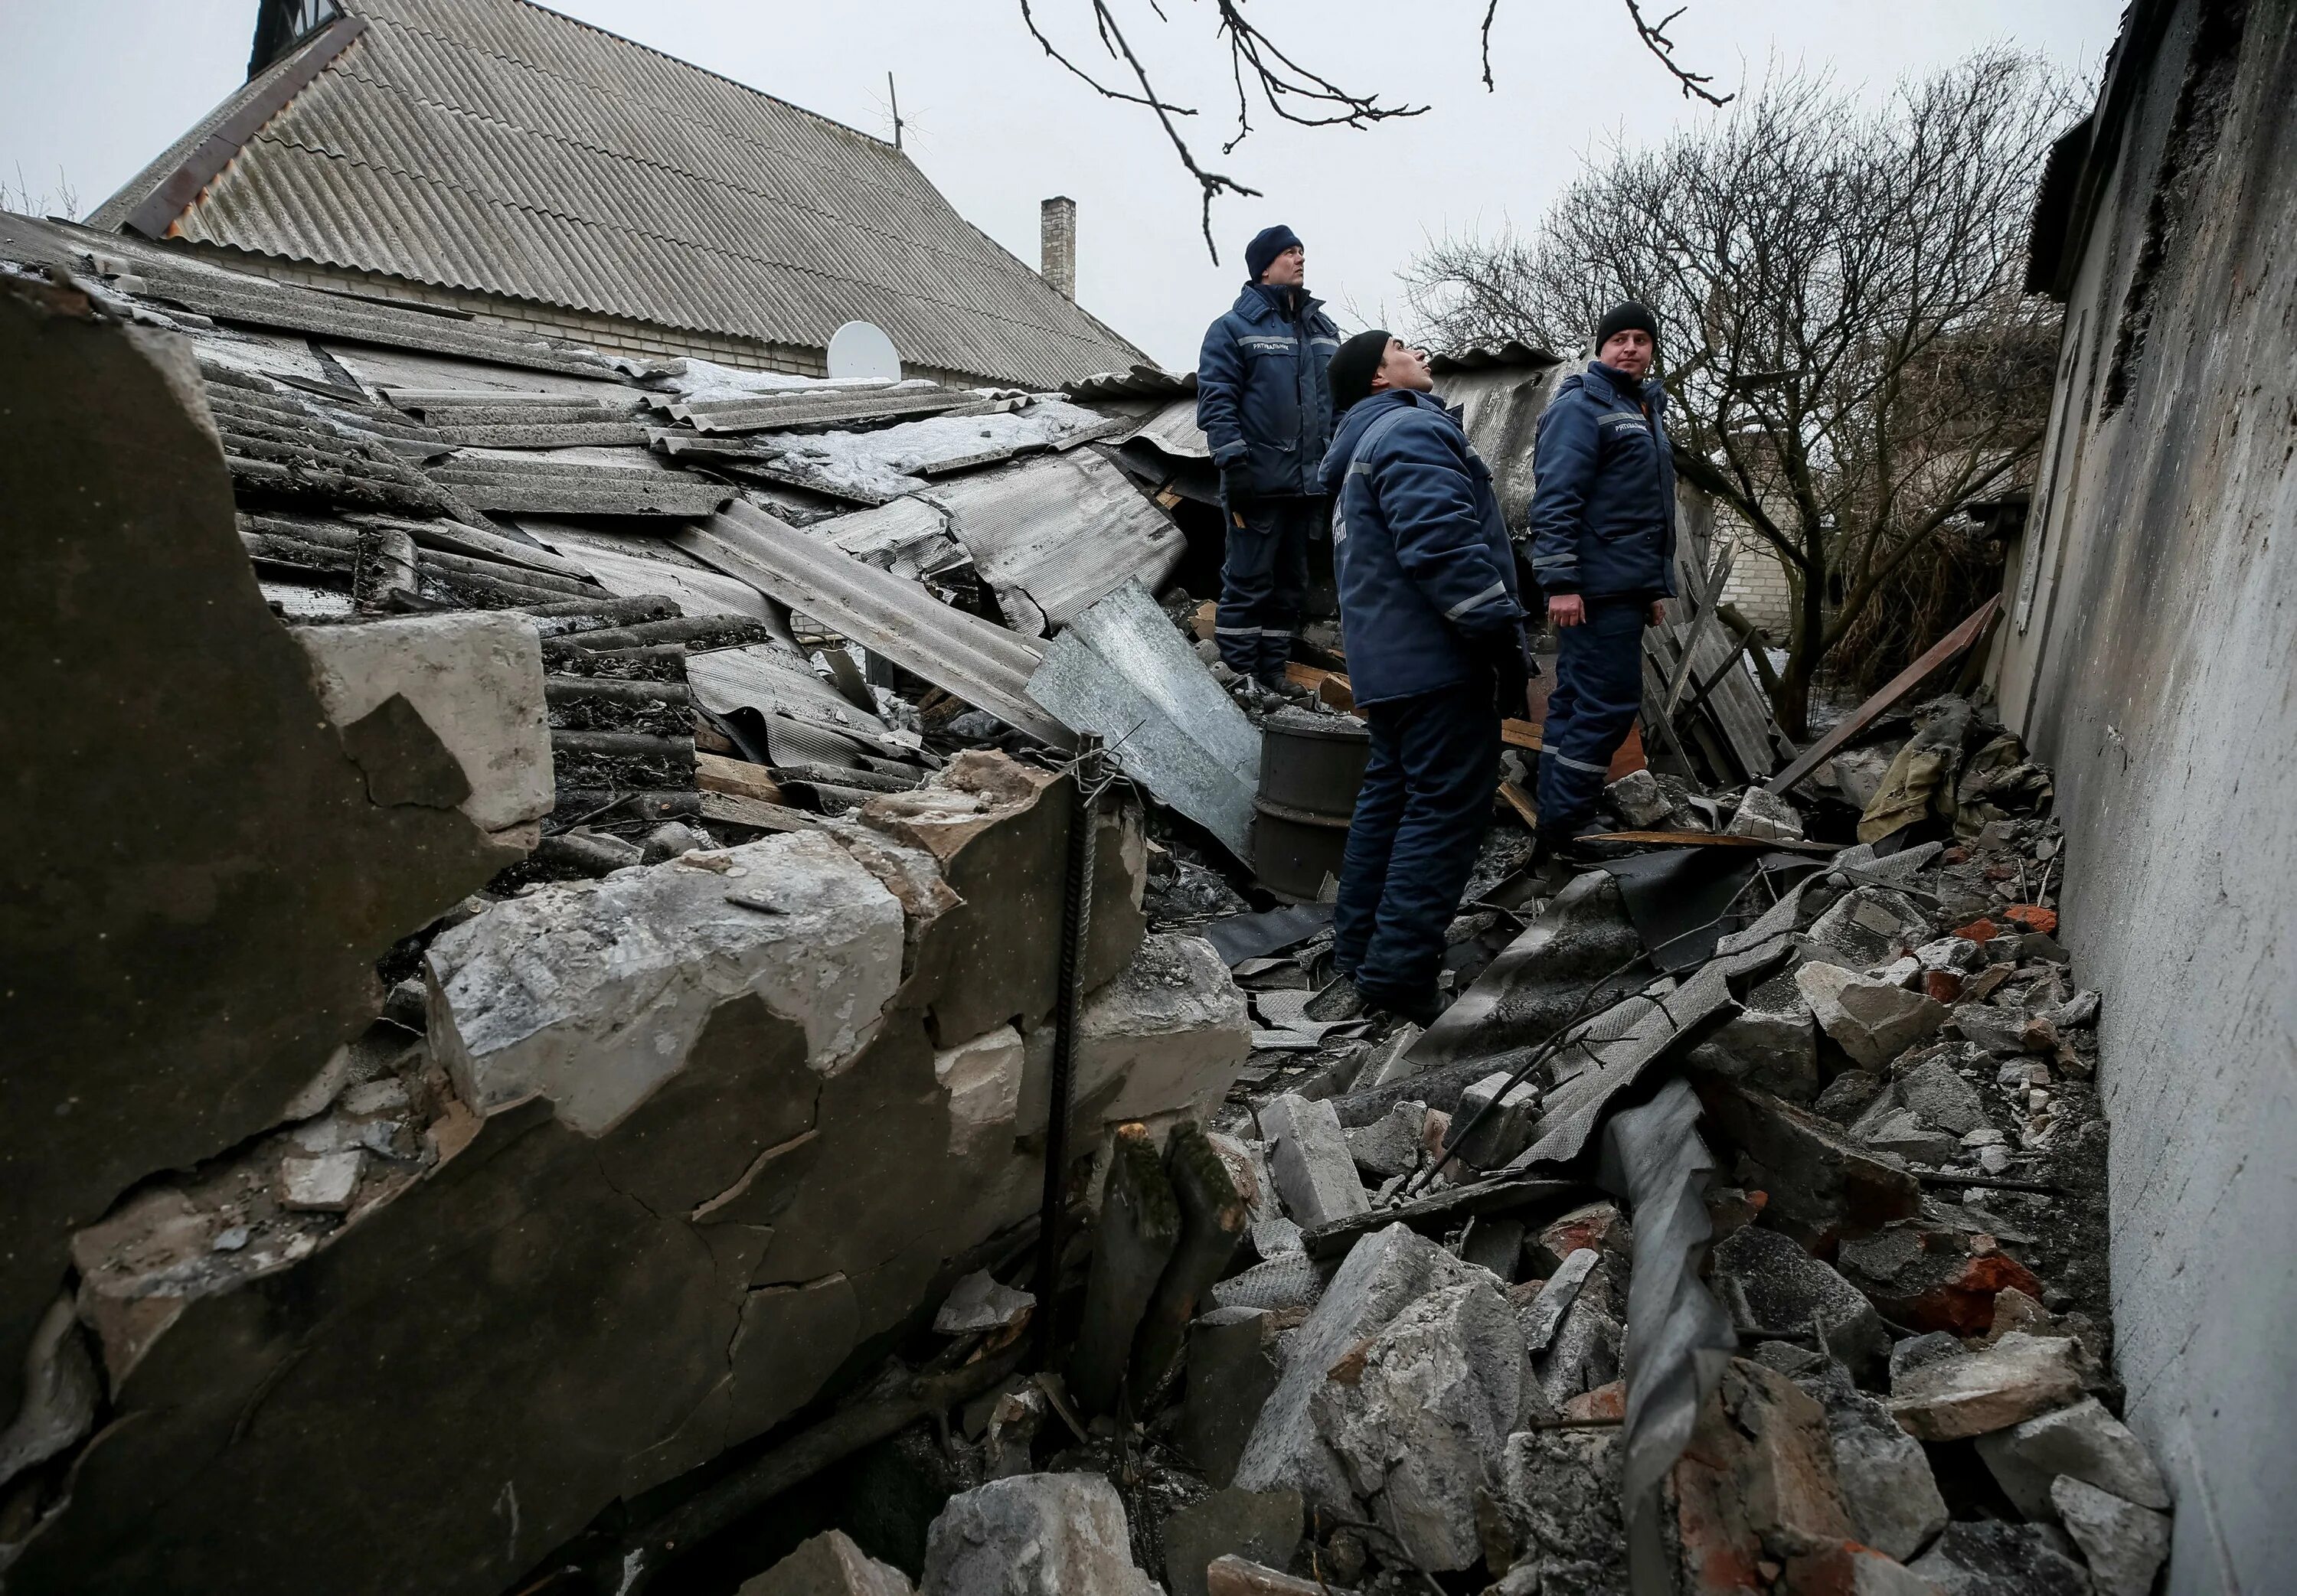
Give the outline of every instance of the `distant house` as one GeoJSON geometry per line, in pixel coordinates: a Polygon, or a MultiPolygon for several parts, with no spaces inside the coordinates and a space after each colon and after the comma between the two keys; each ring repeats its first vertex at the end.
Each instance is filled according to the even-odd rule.
{"type": "Polygon", "coordinates": [[[249,80],[97,210],[93,226],[169,241],[239,268],[314,286],[408,300],[626,354],[698,356],[745,367],[824,375],[829,339],[844,322],[872,322],[888,333],[910,375],[1044,389],[1145,361],[1140,350],[1073,302],[1073,259],[1056,249],[1050,283],[965,220],[896,146],[523,0],[262,0],[249,80]]]}

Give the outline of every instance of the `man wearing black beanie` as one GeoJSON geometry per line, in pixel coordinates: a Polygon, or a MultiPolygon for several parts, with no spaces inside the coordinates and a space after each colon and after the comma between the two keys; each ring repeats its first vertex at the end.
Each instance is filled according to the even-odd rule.
{"type": "Polygon", "coordinates": [[[1428,1024],[1441,1008],[1437,983],[1450,926],[1472,870],[1497,786],[1503,718],[1525,715],[1529,668],[1511,545],[1490,473],[1433,389],[1426,358],[1382,330],[1351,338],[1330,361],[1330,379],[1340,415],[1321,481],[1334,496],[1334,559],[1352,693],[1371,732],[1371,752],[1346,840],[1333,919],[1335,964],[1365,1004],[1428,1024]]]}
{"type": "Polygon", "coordinates": [[[1648,307],[1629,300],[1608,311],[1596,329],[1596,359],[1562,383],[1537,424],[1531,521],[1533,574],[1546,595],[1548,617],[1558,628],[1557,676],[1543,729],[1537,797],[1541,848],[1568,856],[1586,851],[1576,840],[1591,827],[1610,761],[1632,728],[1642,704],[1642,628],[1664,619],[1664,602],[1675,592],[1675,472],[1664,423],[1665,391],[1648,375],[1655,361],[1659,327],[1648,307]]]}
{"type": "Polygon", "coordinates": [[[1220,473],[1227,544],[1215,627],[1222,660],[1232,670],[1272,687],[1281,684],[1307,586],[1307,539],[1321,533],[1327,506],[1317,473],[1330,435],[1330,401],[1325,367],[1338,345],[1338,330],[1305,288],[1305,248],[1292,230],[1279,224],[1261,231],[1245,250],[1249,277],[1232,308],[1210,325],[1198,365],[1198,417],[1220,473]]]}

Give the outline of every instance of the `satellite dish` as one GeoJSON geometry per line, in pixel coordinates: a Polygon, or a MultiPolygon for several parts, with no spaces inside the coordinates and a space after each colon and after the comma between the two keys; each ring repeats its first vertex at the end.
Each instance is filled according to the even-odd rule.
{"type": "Polygon", "coordinates": [[[899,382],[902,374],[900,360],[889,334],[875,325],[856,320],[839,326],[827,345],[827,375],[832,379],[876,379],[899,382]]]}

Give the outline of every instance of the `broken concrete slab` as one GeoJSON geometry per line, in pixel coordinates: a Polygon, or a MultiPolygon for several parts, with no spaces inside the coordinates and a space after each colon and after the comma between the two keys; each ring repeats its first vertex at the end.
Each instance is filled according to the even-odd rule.
{"type": "Polygon", "coordinates": [[[2168,1514],[2144,1507],[2070,1475],[2061,1475],[2051,1485],[2051,1500],[2061,1523],[2083,1552],[2098,1596],[2149,1596],[2156,1572],[2169,1554],[2171,1522],[2168,1514]]]}
{"type": "MultiPolygon", "coordinates": [[[[1250,1055],[1251,1024],[1246,1000],[1210,943],[1198,935],[1158,932],[1144,937],[1124,966],[1090,994],[1079,1019],[1074,1101],[1100,1103],[1103,1121],[1146,1118],[1159,1125],[1183,1117],[1201,1122],[1213,1116],[1250,1055]]],[[[1025,1094],[1025,1102],[1043,1103],[1042,1089],[1025,1094]]]]}
{"type": "Polygon", "coordinates": [[[1412,1172],[1420,1164],[1422,1139],[1428,1112],[1426,1103],[1410,1100],[1396,1104],[1387,1114],[1370,1125],[1346,1129],[1344,1134],[1348,1150],[1360,1173],[1371,1181],[1384,1181],[1412,1172]]]}
{"type": "Polygon", "coordinates": [[[1156,1583],[1132,1563],[1125,1510],[1113,1485],[1096,1474],[1031,1474],[994,1481],[951,1498],[929,1531],[926,1554],[918,1585],[920,1596],[1161,1596],[1156,1583]]]}
{"type": "Polygon", "coordinates": [[[1226,1486],[1265,1401],[1275,1387],[1279,1376],[1278,1337],[1305,1317],[1303,1312],[1224,1306],[1207,1312],[1193,1322],[1190,1331],[1187,1384],[1181,1431],[1184,1451],[1216,1487],[1226,1486]]]}
{"type": "Polygon", "coordinates": [[[1796,984],[1821,1027],[1858,1064],[1879,1072],[1908,1046],[1934,1032],[1947,1016],[1946,1008],[1926,996],[1884,981],[1862,976],[1837,965],[1817,962],[1803,965],[1795,974],[1796,984]]]}
{"type": "Polygon", "coordinates": [[[1594,1247],[1576,1248],[1539,1287],[1535,1296],[1518,1316],[1527,1354],[1536,1354],[1545,1352],[1586,1279],[1602,1257],[1594,1247]]]}
{"type": "Polygon", "coordinates": [[[1736,1230],[1714,1248],[1714,1289],[1741,1330],[1800,1335],[1818,1325],[1825,1336],[1826,1350],[1855,1370],[1880,1367],[1889,1353],[1889,1337],[1873,1304],[1843,1276],[1785,1235],[1756,1225],[1736,1230]]]}
{"type": "Polygon", "coordinates": [[[585,1135],[603,1135],[683,1065],[714,1010],[745,992],[804,1028],[811,1066],[827,1074],[866,1046],[901,981],[903,918],[900,904],[852,856],[827,836],[804,832],[540,891],[508,901],[437,938],[426,956],[433,1049],[465,1103],[482,1115],[536,1094],[549,1099],[561,1121],[585,1135]]]}
{"type": "Polygon", "coordinates": [[[540,641],[531,621],[501,612],[457,612],[292,629],[309,662],[313,685],[332,722],[348,728],[398,695],[408,703],[459,767],[469,791],[456,805],[478,827],[491,834],[541,819],[552,810],[555,796],[540,641]]]}
{"type": "Polygon", "coordinates": [[[1799,812],[1782,798],[1757,786],[1747,789],[1735,810],[1727,832],[1732,835],[1771,841],[1803,841],[1805,833],[1799,812]]]}
{"type": "Polygon", "coordinates": [[[898,1568],[867,1556],[842,1530],[831,1529],[810,1539],[770,1569],[745,1582],[737,1596],[912,1596],[913,1587],[898,1568]]]}
{"type": "Polygon", "coordinates": [[[1489,1277],[1440,1288],[1409,1304],[1385,1327],[1336,1361],[1310,1402],[1316,1433],[1344,1466],[1354,1493],[1369,1504],[1373,1517],[1395,1535],[1410,1561],[1437,1572],[1465,1568],[1481,1555],[1476,1499],[1498,1483],[1503,1445],[1515,1426],[1522,1395],[1524,1356],[1512,1311],[1489,1277]]]}
{"type": "Polygon", "coordinates": [[[1804,946],[1809,956],[1861,972],[1931,940],[1932,922],[1906,894],[1882,885],[1861,885],[1840,897],[1814,921],[1804,934],[1804,946]]]}
{"type": "Polygon", "coordinates": [[[2093,1396],[2072,1405],[1978,1437],[1977,1451],[2010,1499],[2029,1519],[2048,1518],[2055,1510],[2049,1493],[2052,1482],[2061,1475],[2071,1477],[2145,1508],[2168,1511],[2172,1501],[2165,1481],[2141,1441],[2093,1396]]]}
{"type": "Polygon", "coordinates": [[[1922,1446],[1897,1422],[1883,1402],[1857,1387],[1843,1364],[1829,1362],[1809,1373],[1790,1377],[1825,1408],[1837,1477],[1855,1529],[1855,1538],[1902,1562],[1916,1555],[1946,1525],[1950,1516],[1922,1446]]]}
{"type": "Polygon", "coordinates": [[[1984,1106],[1976,1090],[1943,1057],[1935,1057],[1898,1076],[1894,1085],[1898,1099],[1927,1123],[1957,1137],[1990,1127],[1984,1106]]]}
{"type": "Polygon", "coordinates": [[[949,1093],[951,1154],[962,1156],[995,1137],[1014,1135],[1026,1065],[1025,1043],[1018,1031],[1008,1024],[935,1053],[934,1063],[934,1080],[949,1093]]]}
{"type": "MultiPolygon", "coordinates": [[[[29,908],[0,917],[1,1012],[13,1045],[0,1090],[0,1415],[17,1412],[25,1352],[63,1279],[68,1238],[153,1171],[189,1168],[276,1123],[282,1107],[378,1009],[375,960],[521,856],[449,805],[380,804],[315,688],[309,658],[266,605],[236,527],[231,480],[187,341],[106,318],[77,292],[15,276],[0,294],[0,358],[16,391],[39,397],[0,415],[7,489],[0,498],[0,582],[12,600],[0,658],[10,689],[0,709],[0,740],[21,779],[40,783],[37,810],[72,820],[22,832],[0,858],[0,900],[29,908]]],[[[391,733],[403,761],[444,759],[444,746],[420,719],[391,733]]]]}
{"type": "MultiPolygon", "coordinates": [[[[1151,1296],[1181,1237],[1182,1211],[1148,1127],[1135,1123],[1120,1126],[1115,1139],[1099,1217],[1085,1300],[1067,1370],[1069,1389],[1086,1414],[1113,1413],[1127,1393],[1124,1384],[1135,1335],[1151,1296]]],[[[1148,1392],[1130,1393],[1133,1404],[1145,1403],[1148,1392]]]]}
{"type": "Polygon", "coordinates": [[[1190,1120],[1175,1125],[1167,1140],[1165,1169],[1182,1216],[1179,1241],[1151,1296],[1134,1344],[1128,1386],[1145,1406],[1174,1371],[1186,1345],[1188,1329],[1199,1300],[1226,1271],[1247,1224],[1249,1209],[1226,1164],[1199,1125],[1190,1120]]]}
{"type": "Polygon", "coordinates": [[[1758,983],[1741,1002],[1738,1011],[1688,1056],[1687,1063],[1798,1102],[1809,1103],[1819,1092],[1816,1023],[1791,974],[1781,974],[1758,983]]]}
{"type": "Polygon", "coordinates": [[[1544,1579],[1561,1590],[1590,1593],[1626,1591],[1626,1535],[1619,1508],[1621,1451],[1618,1428],[1520,1430],[1508,1437],[1503,1456],[1499,1510],[1511,1542],[1512,1562],[1505,1575],[1518,1579],[1519,1588],[1535,1588],[1527,1581],[1544,1579]]]}
{"type": "Polygon", "coordinates": [[[2093,1596],[2093,1588],[2081,1565],[2056,1550],[2045,1526],[1965,1520],[1950,1523],[1930,1550],[1908,1565],[1910,1571],[1928,1582],[1942,1596],[2093,1596]]]}
{"type": "Polygon", "coordinates": [[[1229,1553],[1214,1560],[1206,1570],[1206,1596],[1353,1596],[1352,1592],[1320,1581],[1300,1578],[1249,1559],[1229,1553]]]}
{"type": "Polygon", "coordinates": [[[1369,1203],[1336,1114],[1329,1101],[1312,1101],[1288,1092],[1260,1107],[1259,1123],[1269,1146],[1272,1174],[1289,1216],[1307,1230],[1367,1212],[1369,1203]]]}
{"type": "Polygon", "coordinates": [[[1358,1343],[1385,1329],[1410,1304],[1444,1287],[1490,1279],[1399,1222],[1360,1238],[1294,1337],[1278,1386],[1262,1409],[1239,1460],[1233,1483],[1251,1491],[1291,1487],[1324,1511],[1354,1518],[1355,1503],[1346,1467],[1318,1432],[1310,1407],[1332,1367],[1358,1343]]]}
{"type": "Polygon", "coordinates": [[[1766,1172],[1763,1186],[1770,1193],[1769,1220],[1815,1249],[1844,1234],[1865,1231],[1920,1212],[1921,1186],[1912,1175],[1848,1140],[1840,1127],[1776,1096],[1702,1073],[1692,1077],[1703,1104],[1725,1135],[1766,1172]]]}
{"type": "Polygon", "coordinates": [[[1288,1563],[1301,1539],[1305,1519],[1303,1501],[1297,1491],[1247,1492],[1232,1488],[1222,1489],[1165,1517],[1162,1527],[1166,1581],[1173,1596],[1207,1596],[1206,1568],[1215,1559],[1231,1556],[1280,1569],[1288,1563]]]}
{"type": "Polygon", "coordinates": [[[280,1204],[290,1210],[323,1213],[342,1213],[350,1209],[362,1171],[365,1156],[356,1148],[309,1157],[286,1157],[281,1164],[280,1204]]]}
{"type": "Polygon", "coordinates": [[[1000,1285],[987,1271],[978,1271],[959,1279],[952,1287],[934,1317],[933,1329],[943,1335],[964,1335],[1009,1330],[1026,1321],[1036,1303],[1033,1294],[1000,1285]]]}
{"type": "Polygon", "coordinates": [[[1890,1412],[1912,1434],[1923,1440],[1946,1441],[1996,1431],[2074,1402],[2080,1393],[2077,1344],[2069,1338],[2032,1337],[2013,1331],[1991,1346],[1892,1371],[1890,1412]]]}
{"type": "Polygon", "coordinates": [[[1673,808],[1649,769],[1635,770],[1606,786],[1604,794],[1629,829],[1653,829],[1668,821],[1673,808]]]}

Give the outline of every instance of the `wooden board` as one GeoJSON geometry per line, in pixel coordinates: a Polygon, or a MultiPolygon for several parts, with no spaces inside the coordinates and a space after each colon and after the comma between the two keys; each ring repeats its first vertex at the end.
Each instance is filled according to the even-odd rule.
{"type": "Polygon", "coordinates": [[[781,787],[767,767],[698,750],[695,755],[696,785],[704,792],[712,792],[753,799],[771,805],[780,805],[784,796],[781,787]]]}
{"type": "Polygon", "coordinates": [[[782,806],[730,794],[704,790],[701,794],[701,812],[703,819],[777,832],[794,831],[812,828],[818,825],[817,818],[782,806]]]}
{"type": "Polygon", "coordinates": [[[2001,603],[1998,592],[1921,656],[1764,786],[1766,791],[1775,794],[1785,792],[1898,703],[1912,693],[1928,676],[1973,643],[1993,618],[2001,603]]]}
{"type": "Polygon", "coordinates": [[[1500,796],[1518,816],[1529,829],[1538,830],[1536,812],[1529,798],[1518,785],[1512,782],[1503,782],[1498,789],[1500,796]]]}

